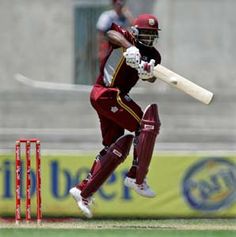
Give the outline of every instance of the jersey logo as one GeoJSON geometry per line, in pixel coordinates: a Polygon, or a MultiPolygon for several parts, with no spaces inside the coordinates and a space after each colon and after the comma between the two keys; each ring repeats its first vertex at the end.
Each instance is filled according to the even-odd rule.
{"type": "Polygon", "coordinates": [[[154,26],[155,24],[155,20],[152,18],[151,17],[148,21],[150,26],[154,26]]]}

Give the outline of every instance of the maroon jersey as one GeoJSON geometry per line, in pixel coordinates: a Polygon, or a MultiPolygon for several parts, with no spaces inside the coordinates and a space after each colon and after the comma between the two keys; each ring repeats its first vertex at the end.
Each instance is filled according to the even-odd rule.
{"type": "MultiPolygon", "coordinates": [[[[131,89],[137,82],[139,78],[137,70],[127,65],[124,57],[122,53],[126,50],[116,45],[110,44],[110,49],[108,54],[100,68],[100,73],[96,82],[96,84],[102,85],[109,88],[118,88],[122,94],[128,93],[131,89]]],[[[149,47],[142,44],[138,42],[134,42],[133,36],[126,30],[117,25],[113,23],[111,30],[114,30],[122,34],[130,43],[134,45],[139,49],[141,56],[141,60],[148,62],[152,59],[154,59],[156,65],[161,63],[161,57],[159,52],[153,47],[149,47]]]]}

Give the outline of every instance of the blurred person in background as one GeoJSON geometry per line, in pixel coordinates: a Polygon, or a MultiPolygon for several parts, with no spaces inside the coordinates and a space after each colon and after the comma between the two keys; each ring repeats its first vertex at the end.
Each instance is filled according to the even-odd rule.
{"type": "Polygon", "coordinates": [[[96,27],[98,31],[98,56],[100,64],[107,54],[109,48],[109,44],[107,39],[106,37],[106,33],[111,27],[112,23],[113,23],[117,24],[124,28],[130,27],[133,23],[134,22],[134,18],[132,14],[126,5],[126,0],[112,0],[112,9],[103,12],[98,19],[96,27]]]}
{"type": "Polygon", "coordinates": [[[128,155],[132,143],[133,145],[133,159],[132,164],[124,180],[124,185],[136,191],[139,195],[150,198],[155,197],[155,192],[149,187],[146,177],[148,173],[156,138],[159,132],[160,126],[157,104],[151,104],[143,111],[139,105],[130,98],[129,93],[138,81],[141,80],[153,83],[156,79],[153,74],[154,66],[161,63],[161,55],[154,46],[157,39],[159,30],[157,18],[150,14],[141,14],[134,22],[134,24],[129,31],[114,23],[112,25],[107,34],[109,45],[109,50],[100,68],[100,73],[90,95],[90,100],[99,117],[102,137],[102,143],[104,147],[99,153],[96,158],[87,177],[75,186],[70,189],[70,193],[85,216],[89,218],[92,217],[92,212],[91,207],[93,195],[114,171],[121,162],[123,162],[128,155]],[[134,133],[125,135],[125,130],[134,133]]]}

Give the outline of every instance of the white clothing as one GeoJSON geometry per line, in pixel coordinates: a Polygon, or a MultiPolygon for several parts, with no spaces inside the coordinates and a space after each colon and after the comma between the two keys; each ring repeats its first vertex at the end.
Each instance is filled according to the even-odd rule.
{"type": "Polygon", "coordinates": [[[96,26],[99,31],[105,32],[109,30],[112,24],[113,23],[115,23],[120,26],[125,28],[130,25],[129,24],[128,19],[123,16],[119,16],[116,12],[115,10],[109,10],[104,12],[100,15],[100,16],[97,22],[96,26]]]}

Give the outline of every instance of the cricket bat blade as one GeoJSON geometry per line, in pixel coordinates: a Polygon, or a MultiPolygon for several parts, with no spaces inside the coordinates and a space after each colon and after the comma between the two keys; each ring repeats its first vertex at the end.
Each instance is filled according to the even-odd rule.
{"type": "Polygon", "coordinates": [[[212,92],[202,87],[183,77],[163,66],[159,64],[158,65],[154,67],[154,76],[159,79],[180,90],[191,96],[196,99],[205,104],[210,104],[214,96],[212,92]]]}

